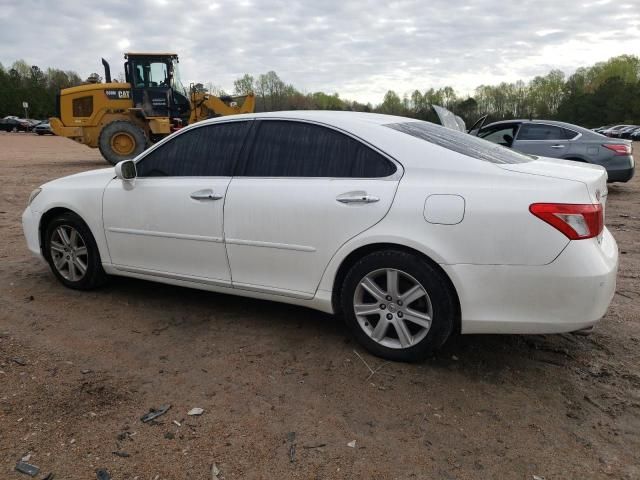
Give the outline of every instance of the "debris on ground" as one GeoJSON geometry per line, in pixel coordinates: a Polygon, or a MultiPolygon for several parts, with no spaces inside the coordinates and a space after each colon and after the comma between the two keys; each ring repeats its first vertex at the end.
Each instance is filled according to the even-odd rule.
{"type": "Polygon", "coordinates": [[[27,364],[27,362],[23,359],[19,357],[12,357],[10,360],[15,363],[21,366],[26,366],[27,364]]]}
{"type": "Polygon", "coordinates": [[[203,408],[197,407],[193,407],[187,414],[190,416],[198,416],[203,414],[204,410],[203,408]]]}
{"type": "Polygon", "coordinates": [[[85,375],[86,374],[92,373],[92,370],[90,369],[83,369],[82,371],[81,369],[81,374],[85,375]]]}
{"type": "Polygon", "coordinates": [[[221,472],[221,471],[217,466],[215,463],[213,463],[211,469],[211,480],[219,480],[219,476],[221,472]]]}
{"type": "Polygon", "coordinates": [[[164,438],[166,439],[173,440],[175,438],[175,434],[171,432],[167,432],[164,434],[164,438]]]}
{"type": "Polygon", "coordinates": [[[21,473],[23,473],[33,477],[37,475],[40,471],[39,467],[36,466],[25,462],[21,460],[21,461],[17,462],[15,469],[17,471],[21,473]]]}
{"type": "Polygon", "coordinates": [[[328,444],[324,443],[317,443],[319,444],[303,445],[303,449],[312,449],[325,447],[328,444]]]}
{"type": "Polygon", "coordinates": [[[289,444],[289,449],[288,453],[290,462],[294,462],[295,461],[296,443],[295,444],[296,433],[295,432],[288,432],[287,435],[287,441],[289,444]]]}
{"type": "Polygon", "coordinates": [[[351,448],[355,448],[356,446],[356,440],[353,440],[349,442],[348,441],[347,446],[351,448]]]}
{"type": "Polygon", "coordinates": [[[181,423],[176,420],[173,420],[172,424],[173,422],[176,426],[181,427],[181,423]]]}
{"type": "Polygon", "coordinates": [[[120,450],[116,451],[113,451],[112,453],[117,456],[122,458],[126,458],[130,457],[130,454],[128,452],[120,450]]]}
{"type": "Polygon", "coordinates": [[[56,475],[52,472],[49,473],[49,474],[42,478],[42,480],[54,480],[55,476],[56,475]]]}
{"type": "Polygon", "coordinates": [[[149,422],[165,414],[172,406],[168,404],[164,405],[157,409],[151,408],[148,413],[142,416],[141,419],[142,422],[145,423],[149,422]]]}
{"type": "Polygon", "coordinates": [[[96,471],[96,474],[97,480],[111,480],[111,476],[110,475],[106,469],[100,469],[96,471]]]}

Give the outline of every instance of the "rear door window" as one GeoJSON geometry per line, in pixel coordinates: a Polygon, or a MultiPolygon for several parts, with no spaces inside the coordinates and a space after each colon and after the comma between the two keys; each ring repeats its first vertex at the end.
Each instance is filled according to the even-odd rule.
{"type": "Polygon", "coordinates": [[[253,177],[283,177],[378,178],[392,175],[396,170],[395,164],[363,143],[338,131],[319,125],[304,122],[273,120],[261,120],[242,176],[253,177]]]}
{"type": "Polygon", "coordinates": [[[558,126],[542,124],[523,124],[518,134],[518,140],[564,140],[568,139],[567,134],[567,130],[558,126]]]}
{"type": "Polygon", "coordinates": [[[244,121],[213,124],[194,128],[177,135],[142,158],[136,165],[139,177],[178,176],[232,176],[236,160],[240,151],[251,122],[244,121]]]}

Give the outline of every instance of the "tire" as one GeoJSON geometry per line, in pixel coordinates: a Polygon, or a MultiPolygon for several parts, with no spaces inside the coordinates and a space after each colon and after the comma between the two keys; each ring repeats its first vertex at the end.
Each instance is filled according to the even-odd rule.
{"type": "Polygon", "coordinates": [[[121,161],[133,158],[145,150],[148,142],[145,133],[142,129],[131,122],[122,120],[112,122],[105,126],[102,130],[99,137],[99,149],[105,159],[110,163],[114,165],[121,161]]]}
{"type": "Polygon", "coordinates": [[[453,331],[457,312],[455,296],[446,277],[425,259],[413,254],[396,250],[372,252],[354,264],[346,274],[340,292],[340,308],[348,327],[361,345],[373,354],[389,360],[411,362],[422,360],[443,345],[453,331]],[[389,280],[398,287],[388,290],[389,280]]]}
{"type": "Polygon", "coordinates": [[[81,218],[71,213],[64,213],[52,219],[46,227],[44,241],[44,253],[52,271],[58,280],[64,285],[72,289],[87,290],[97,288],[106,282],[107,277],[102,267],[99,251],[91,231],[81,218]],[[86,267],[82,273],[81,265],[86,267]],[[81,253],[84,246],[86,253],[81,253]],[[65,238],[61,231],[67,234],[65,238]]]}
{"type": "Polygon", "coordinates": [[[38,134],[36,135],[43,136],[44,134],[44,132],[38,132],[40,131],[36,132],[38,134]]]}

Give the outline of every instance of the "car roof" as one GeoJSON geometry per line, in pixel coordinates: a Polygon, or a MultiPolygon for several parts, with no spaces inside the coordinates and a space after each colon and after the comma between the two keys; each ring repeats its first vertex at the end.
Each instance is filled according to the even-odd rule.
{"type": "Polygon", "coordinates": [[[416,121],[416,119],[405,117],[375,113],[346,111],[318,110],[297,110],[293,111],[279,111],[244,114],[230,116],[218,117],[197,122],[200,125],[207,123],[215,123],[226,120],[245,119],[280,119],[303,120],[314,121],[344,127],[367,124],[370,125],[383,125],[416,121]]]}

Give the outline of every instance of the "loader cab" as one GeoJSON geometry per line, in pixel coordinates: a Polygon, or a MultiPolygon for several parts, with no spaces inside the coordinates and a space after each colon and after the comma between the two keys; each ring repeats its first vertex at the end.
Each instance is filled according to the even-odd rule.
{"type": "Polygon", "coordinates": [[[186,90],[180,80],[177,55],[169,53],[165,54],[148,54],[126,53],[124,66],[126,80],[132,87],[132,99],[135,108],[140,108],[146,117],[163,117],[188,119],[191,109],[186,90]]]}

